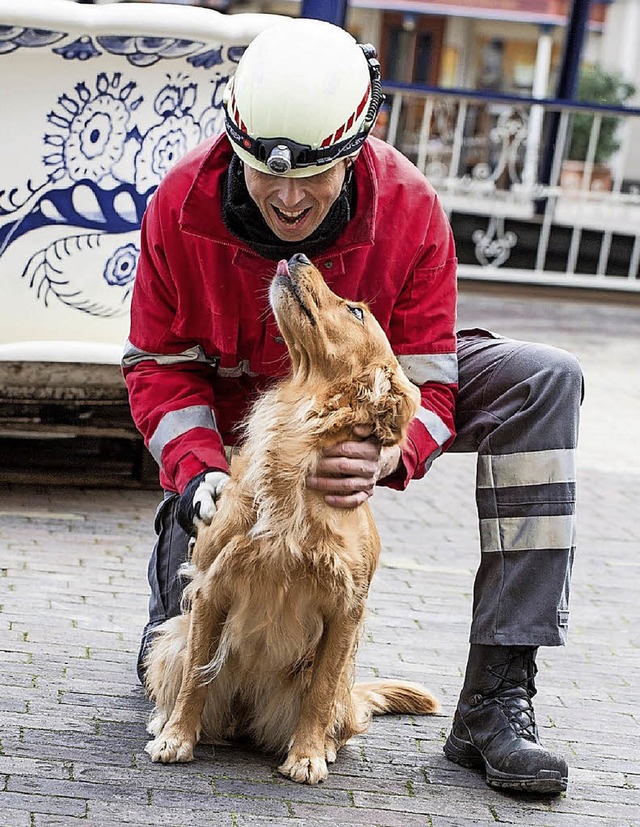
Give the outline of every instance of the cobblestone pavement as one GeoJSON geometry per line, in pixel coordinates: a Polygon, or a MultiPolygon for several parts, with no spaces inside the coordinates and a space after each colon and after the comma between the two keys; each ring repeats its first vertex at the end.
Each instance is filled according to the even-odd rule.
{"type": "Polygon", "coordinates": [[[477,533],[473,499],[474,459],[452,454],[439,460],[428,476],[403,494],[380,490],[373,499],[384,544],[382,565],[373,583],[367,632],[357,658],[360,676],[394,676],[422,680],[442,699],[442,714],[429,718],[375,718],[369,733],[352,741],[340,754],[327,782],[316,788],[301,786],[277,777],[274,759],[239,748],[199,749],[193,764],[153,766],[143,751],[148,704],[135,678],[134,661],[147,598],[145,573],[156,493],[47,487],[0,487],[0,826],[31,827],[146,825],[181,827],[333,824],[402,827],[487,827],[496,823],[556,827],[640,825],[640,759],[637,693],[640,682],[640,530],[636,513],[640,477],[638,344],[640,340],[640,307],[510,294],[505,297],[466,289],[460,300],[460,326],[483,325],[504,333],[566,346],[580,357],[587,377],[579,476],[580,549],[575,568],[570,641],[566,648],[541,650],[536,706],[543,743],[566,754],[571,765],[569,789],[562,798],[535,800],[488,789],[480,775],[447,762],[441,751],[460,687],[466,654],[472,580],[477,558],[477,533]]]}

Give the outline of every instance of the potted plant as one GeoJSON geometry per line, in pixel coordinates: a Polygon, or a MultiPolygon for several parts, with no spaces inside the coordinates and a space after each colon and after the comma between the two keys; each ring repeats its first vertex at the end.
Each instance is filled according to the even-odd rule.
{"type": "MultiPolygon", "coordinates": [[[[599,64],[583,68],[578,86],[577,99],[581,101],[620,106],[636,93],[635,86],[625,81],[620,74],[607,72],[599,64]]],[[[575,112],[571,119],[571,128],[566,159],[563,164],[561,182],[565,188],[578,189],[583,187],[584,166],[587,156],[594,114],[585,112],[575,112]]],[[[610,189],[612,177],[610,168],[607,163],[620,146],[617,133],[620,118],[613,116],[603,116],[597,141],[589,189],[610,189]]]]}

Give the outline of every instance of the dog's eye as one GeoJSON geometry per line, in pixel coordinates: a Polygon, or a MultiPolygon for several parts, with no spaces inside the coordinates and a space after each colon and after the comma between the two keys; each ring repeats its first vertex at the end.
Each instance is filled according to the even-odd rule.
{"type": "Polygon", "coordinates": [[[361,308],[357,306],[347,305],[347,309],[361,322],[364,322],[364,313],[361,308]]]}

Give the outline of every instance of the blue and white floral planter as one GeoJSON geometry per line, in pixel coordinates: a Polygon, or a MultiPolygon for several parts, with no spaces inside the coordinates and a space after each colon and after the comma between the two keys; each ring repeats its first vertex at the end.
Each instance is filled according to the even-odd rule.
{"type": "Polygon", "coordinates": [[[79,359],[104,343],[107,362],[115,359],[127,334],[129,305],[139,250],[139,226],[149,198],[168,169],[192,147],[223,129],[222,94],[245,47],[261,29],[278,21],[278,16],[253,14],[225,15],[201,8],[147,4],[76,5],[65,0],[4,0],[0,6],[0,108],[3,124],[0,184],[0,359],[6,345],[14,359],[24,343],[24,354],[33,353],[33,342],[42,343],[43,358],[58,359],[57,351],[68,354],[70,343],[76,343],[79,359]]]}

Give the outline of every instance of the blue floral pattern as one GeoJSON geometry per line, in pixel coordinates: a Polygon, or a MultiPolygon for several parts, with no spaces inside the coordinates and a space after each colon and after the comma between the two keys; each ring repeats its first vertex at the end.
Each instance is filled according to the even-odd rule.
{"type": "Polygon", "coordinates": [[[20,49],[48,49],[61,61],[87,65],[81,78],[52,94],[50,110],[42,116],[42,148],[39,175],[0,193],[0,255],[27,250],[20,273],[46,307],[54,300],[89,315],[105,318],[127,314],[139,252],[139,227],[147,202],[168,170],[195,145],[223,130],[222,93],[244,47],[206,44],[178,38],[119,36],[71,36],[66,33],[0,25],[0,57],[20,49]],[[176,70],[152,75],[160,82],[152,92],[146,77],[136,73],[162,62],[176,70]],[[95,59],[98,63],[108,54],[108,69],[90,71],[95,59]],[[96,260],[103,260],[102,278],[95,278],[96,260]],[[116,71],[114,56],[122,59],[124,66],[116,71]]]}
{"type": "Polygon", "coordinates": [[[98,57],[101,53],[95,46],[91,38],[86,35],[70,43],[54,49],[53,52],[60,55],[67,60],[87,60],[93,57],[98,57]]]}
{"type": "Polygon", "coordinates": [[[204,44],[192,41],[174,38],[143,37],[125,36],[96,37],[97,42],[107,51],[113,54],[125,56],[132,65],[144,67],[150,66],[163,59],[172,59],[185,57],[201,49],[204,44]]]}
{"type": "Polygon", "coordinates": [[[46,46],[61,40],[66,36],[65,33],[36,29],[28,27],[6,26],[0,24],[0,54],[7,54],[21,48],[37,48],[46,46]]]}
{"type": "Polygon", "coordinates": [[[44,165],[49,168],[51,180],[58,180],[66,175],[74,181],[89,180],[99,182],[109,175],[123,156],[130,131],[132,114],[142,101],[142,97],[134,95],[136,86],[133,82],[122,84],[122,75],[117,73],[110,77],[101,72],[96,79],[95,89],[91,89],[83,82],[76,85],[72,93],[64,93],[57,99],[57,105],[49,114],[47,119],[52,130],[44,135],[44,142],[49,151],[43,157],[44,165]]]}
{"type": "Polygon", "coordinates": [[[140,250],[134,243],[128,243],[116,249],[112,256],[108,260],[105,267],[105,279],[108,284],[122,286],[130,283],[135,278],[135,271],[140,250]]]}

